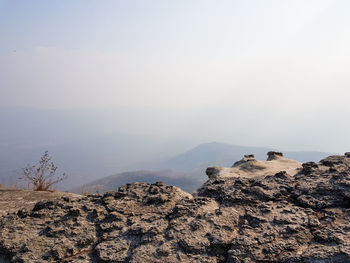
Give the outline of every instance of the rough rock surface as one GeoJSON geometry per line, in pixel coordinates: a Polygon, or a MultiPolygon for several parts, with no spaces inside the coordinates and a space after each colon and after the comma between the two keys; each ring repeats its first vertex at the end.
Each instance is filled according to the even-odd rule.
{"type": "Polygon", "coordinates": [[[37,203],[33,209],[23,209],[0,218],[0,257],[6,262],[196,262],[264,263],[291,262],[317,263],[350,262],[350,154],[345,156],[331,156],[317,163],[305,163],[294,177],[283,171],[263,177],[253,177],[219,176],[211,177],[193,196],[177,188],[159,183],[152,184],[140,183],[129,184],[122,187],[116,192],[110,192],[103,195],[92,195],[75,199],[64,197],[58,200],[42,201],[37,203]]]}
{"type": "Polygon", "coordinates": [[[294,175],[298,173],[302,168],[302,163],[297,161],[284,158],[282,153],[278,152],[268,152],[267,154],[268,156],[267,161],[261,161],[255,159],[254,155],[246,155],[240,160],[234,163],[232,167],[229,168],[225,167],[219,167],[215,166],[207,168],[206,173],[210,179],[217,176],[224,177],[245,177],[250,178],[259,177],[263,177],[280,172],[281,171],[286,171],[290,175],[294,175]]]}
{"type": "Polygon", "coordinates": [[[54,191],[34,191],[14,189],[0,189],[0,217],[10,212],[15,212],[20,209],[25,208],[33,208],[35,204],[39,201],[44,200],[52,200],[66,196],[72,198],[77,198],[81,195],[70,193],[54,191]]]}

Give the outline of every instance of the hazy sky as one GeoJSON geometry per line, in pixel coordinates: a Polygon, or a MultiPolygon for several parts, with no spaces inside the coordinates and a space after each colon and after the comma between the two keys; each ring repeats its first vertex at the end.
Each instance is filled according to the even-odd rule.
{"type": "Polygon", "coordinates": [[[204,0],[141,1],[35,0],[0,0],[0,107],[23,107],[49,109],[81,109],[115,111],[125,110],[125,119],[131,120],[123,128],[125,133],[139,129],[147,133],[174,136],[191,137],[205,141],[220,141],[244,145],[259,145],[297,149],[336,151],[350,150],[350,14],[350,1],[346,0],[285,0],[208,1],[204,0]]]}

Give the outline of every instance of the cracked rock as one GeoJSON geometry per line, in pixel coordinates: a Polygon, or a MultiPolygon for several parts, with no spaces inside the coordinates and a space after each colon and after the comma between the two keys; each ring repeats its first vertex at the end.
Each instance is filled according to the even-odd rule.
{"type": "Polygon", "coordinates": [[[115,192],[109,192],[103,195],[90,195],[78,198],[60,197],[53,200],[43,200],[30,207],[12,211],[0,217],[0,262],[12,263],[33,262],[131,262],[136,263],[159,262],[194,262],[221,263],[225,262],[238,263],[298,262],[303,263],[350,262],[350,156],[330,156],[317,163],[306,163],[302,165],[286,159],[278,153],[269,153],[269,161],[260,163],[251,156],[246,156],[246,160],[235,167],[236,171],[244,169],[244,176],[225,174],[225,168],[207,169],[209,179],[193,196],[176,187],[166,185],[160,182],[152,184],[136,183],[124,185],[115,192]],[[280,165],[281,163],[294,165],[292,170],[280,165]]]}

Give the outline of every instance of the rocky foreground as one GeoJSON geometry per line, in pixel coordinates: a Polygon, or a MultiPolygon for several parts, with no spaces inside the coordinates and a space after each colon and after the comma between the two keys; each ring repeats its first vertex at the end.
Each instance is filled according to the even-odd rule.
{"type": "Polygon", "coordinates": [[[253,262],[300,262],[311,263],[350,262],[350,153],[343,156],[331,156],[316,163],[294,164],[293,169],[288,169],[290,162],[277,153],[270,153],[268,162],[258,162],[250,155],[235,164],[233,169],[213,167],[207,170],[209,180],[193,195],[184,192],[178,188],[160,183],[150,184],[136,183],[123,186],[116,192],[112,192],[102,195],[91,195],[84,197],[62,197],[58,199],[38,202],[32,209],[23,209],[0,218],[0,261],[7,262],[214,262],[248,263],[253,262]],[[267,172],[270,163],[272,168],[267,172]]]}
{"type": "Polygon", "coordinates": [[[34,191],[14,189],[0,189],[0,217],[10,212],[16,212],[22,208],[28,208],[32,209],[37,202],[41,200],[54,200],[65,196],[70,197],[77,197],[81,196],[71,193],[62,192],[54,191],[34,191]]]}

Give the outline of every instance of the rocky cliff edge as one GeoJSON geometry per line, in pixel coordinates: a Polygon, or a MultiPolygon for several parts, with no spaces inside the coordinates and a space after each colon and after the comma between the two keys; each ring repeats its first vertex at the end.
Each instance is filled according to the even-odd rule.
{"type": "Polygon", "coordinates": [[[275,153],[265,162],[258,162],[250,155],[223,172],[212,169],[207,170],[209,180],[195,193],[191,195],[176,187],[165,185],[159,182],[154,184],[137,183],[121,186],[117,192],[74,198],[65,196],[54,200],[40,201],[31,209],[22,209],[0,218],[0,258],[5,262],[183,262],[224,262],[239,263],[298,262],[313,263],[350,262],[350,152],[343,156],[331,156],[316,163],[295,164],[291,170],[289,165],[281,167],[281,163],[292,163],[275,153]],[[237,171],[243,173],[245,176],[237,175],[237,171]],[[269,161],[275,169],[269,167],[269,161]],[[249,165],[255,169],[246,169],[249,165]]]}

